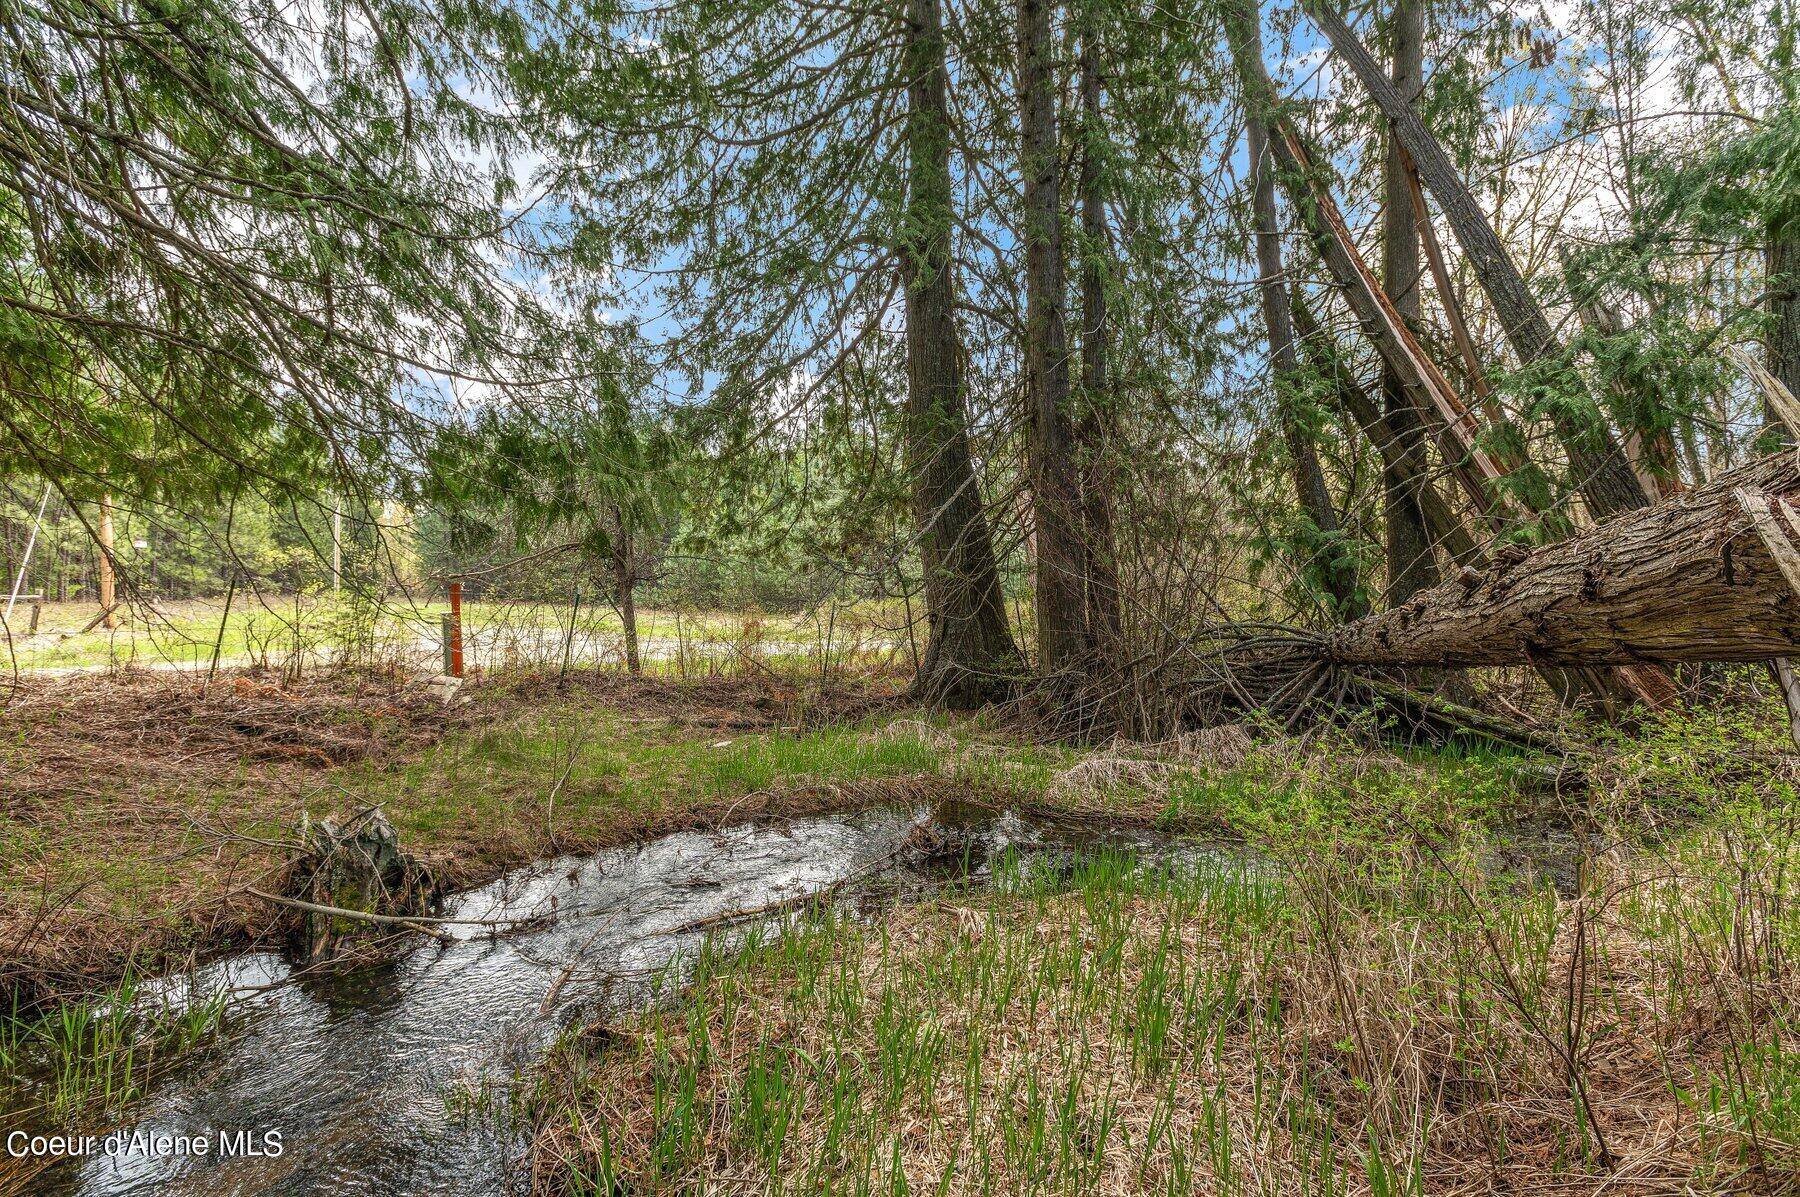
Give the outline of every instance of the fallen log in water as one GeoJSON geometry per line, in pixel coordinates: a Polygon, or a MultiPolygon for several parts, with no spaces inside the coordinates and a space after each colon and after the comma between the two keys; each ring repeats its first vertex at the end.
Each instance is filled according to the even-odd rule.
{"type": "Polygon", "coordinates": [[[1580,535],[1538,550],[1502,549],[1485,572],[1466,570],[1458,579],[1419,594],[1401,606],[1347,624],[1322,638],[1318,648],[1328,663],[1353,667],[1552,665],[1628,665],[1653,662],[1756,661],[1800,654],[1800,462],[1784,451],[1649,508],[1624,513],[1580,535]]]}

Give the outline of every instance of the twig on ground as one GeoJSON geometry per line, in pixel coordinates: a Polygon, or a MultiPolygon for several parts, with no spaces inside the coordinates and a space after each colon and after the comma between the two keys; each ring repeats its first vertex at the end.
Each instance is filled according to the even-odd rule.
{"type": "Polygon", "coordinates": [[[384,915],[305,901],[271,894],[253,887],[245,886],[239,891],[269,902],[315,913],[348,918],[384,925],[404,926],[424,931],[442,940],[449,937],[443,932],[432,930],[433,926],[459,925],[476,926],[510,926],[535,921],[537,916],[530,918],[498,919],[472,919],[425,916],[402,916],[384,915]]]}

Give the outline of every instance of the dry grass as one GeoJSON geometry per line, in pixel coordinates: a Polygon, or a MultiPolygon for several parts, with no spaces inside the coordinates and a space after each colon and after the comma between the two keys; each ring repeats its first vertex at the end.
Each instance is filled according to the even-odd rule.
{"type": "Polygon", "coordinates": [[[892,742],[905,739],[912,739],[946,752],[959,750],[962,746],[958,738],[947,730],[918,718],[899,718],[888,721],[866,733],[864,738],[873,743],[892,742]]]}
{"type": "Polygon", "coordinates": [[[232,893],[275,872],[289,849],[283,831],[325,777],[351,763],[377,767],[416,754],[468,717],[418,687],[324,679],[287,687],[247,676],[222,676],[202,693],[197,681],[160,674],[128,674],[116,679],[77,678],[20,686],[5,711],[0,760],[0,1003],[27,1002],[108,979],[133,959],[169,958],[271,933],[278,922],[265,906],[232,893]]]}
{"type": "Polygon", "coordinates": [[[1087,758],[1056,775],[1046,792],[1046,797],[1054,801],[1077,801],[1120,791],[1137,791],[1165,795],[1175,770],[1166,762],[1108,753],[1102,753],[1087,758]]]}
{"type": "Polygon", "coordinates": [[[1791,823],[1778,818],[1698,836],[1674,856],[1600,855],[1574,898],[1487,877],[1470,846],[1410,846],[1385,859],[1300,853],[1278,874],[1222,870],[1146,874],[1104,859],[1068,882],[1027,877],[1002,894],[964,894],[903,909],[879,926],[826,914],[733,957],[709,955],[679,1007],[585,1029],[562,1045],[539,1097],[538,1192],[651,1192],[1216,1193],[1769,1192],[1794,1190],[1800,1159],[1800,985],[1789,963],[1799,933],[1787,905],[1797,856],[1791,823]]]}
{"type": "Polygon", "coordinates": [[[451,705],[426,686],[332,675],[284,684],[262,676],[223,674],[202,694],[198,680],[161,672],[22,684],[0,717],[0,1009],[86,991],[134,966],[151,971],[285,932],[288,916],[239,891],[273,886],[300,845],[290,842],[303,813],[317,820],[383,802],[412,850],[451,888],[480,883],[515,865],[563,851],[582,851],[718,821],[814,812],[911,797],[898,777],[843,774],[738,782],[729,775],[706,787],[685,776],[699,766],[712,773],[771,738],[804,739],[793,728],[886,701],[886,692],[822,692],[760,679],[709,679],[687,684],[596,673],[572,675],[567,686],[527,674],[468,685],[451,705]]]}
{"type": "Polygon", "coordinates": [[[1214,727],[1198,729],[1183,734],[1174,743],[1174,754],[1177,759],[1204,763],[1229,768],[1242,764],[1250,755],[1255,745],[1250,733],[1240,724],[1222,724],[1214,727]]]}
{"type": "Polygon", "coordinates": [[[0,783],[0,798],[14,804],[66,793],[94,777],[129,773],[162,783],[247,762],[323,767],[363,760],[382,761],[408,755],[463,721],[427,688],[387,679],[331,677],[284,683],[248,675],[223,675],[203,689],[200,680],[139,671],[112,677],[77,677],[19,686],[3,714],[13,744],[0,783]]]}

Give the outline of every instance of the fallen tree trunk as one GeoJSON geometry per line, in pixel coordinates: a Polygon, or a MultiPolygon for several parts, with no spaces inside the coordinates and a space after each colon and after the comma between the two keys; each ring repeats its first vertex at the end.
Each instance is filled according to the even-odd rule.
{"type": "Polygon", "coordinates": [[[1323,656],[1342,666],[1634,665],[1652,662],[1764,660],[1800,654],[1800,462],[1785,451],[1655,506],[1624,513],[1595,529],[1533,552],[1502,550],[1485,573],[1469,570],[1450,583],[1422,592],[1403,605],[1343,626],[1322,639],[1323,656]]]}

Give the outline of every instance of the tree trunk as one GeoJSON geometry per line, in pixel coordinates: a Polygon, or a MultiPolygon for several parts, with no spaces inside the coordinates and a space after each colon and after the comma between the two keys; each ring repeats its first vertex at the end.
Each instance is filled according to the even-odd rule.
{"type": "Polygon", "coordinates": [[[1402,436],[1396,431],[1390,417],[1367,392],[1344,363],[1328,333],[1319,326],[1297,289],[1291,296],[1292,313],[1303,356],[1327,382],[1340,407],[1361,427],[1382,458],[1385,473],[1415,499],[1428,535],[1458,565],[1478,563],[1483,554],[1465,523],[1442,495],[1431,479],[1427,460],[1404,450],[1402,436]]]}
{"type": "Polygon", "coordinates": [[[635,602],[635,590],[638,580],[628,537],[621,536],[616,543],[613,555],[615,596],[623,630],[627,668],[630,675],[637,676],[642,674],[635,602]]]}
{"type": "Polygon", "coordinates": [[[1467,571],[1462,578],[1422,593],[1403,606],[1346,626],[1331,635],[1325,653],[1335,663],[1359,666],[1635,665],[1652,662],[1765,660],[1800,653],[1800,467],[1793,453],[1784,451],[1656,506],[1635,511],[1536,552],[1503,555],[1485,575],[1467,571]]]}
{"type": "MultiPolygon", "coordinates": [[[[1384,516],[1388,579],[1385,597],[1388,605],[1397,605],[1438,581],[1438,570],[1416,480],[1425,476],[1427,457],[1424,425],[1402,379],[1384,362],[1382,378],[1382,415],[1395,440],[1394,451],[1401,459],[1397,466],[1383,468],[1384,516]]],[[[1421,312],[1419,240],[1408,169],[1401,146],[1389,135],[1384,166],[1383,257],[1382,285],[1400,318],[1416,329],[1421,312]]],[[[1391,17],[1392,83],[1410,106],[1423,89],[1423,39],[1424,17],[1422,0],[1394,0],[1391,17]]]]}
{"type": "Polygon", "coordinates": [[[1052,70],[1051,0],[1018,0],[1018,91],[1020,104],[1026,309],[1025,367],[1034,524],[1038,535],[1035,579],[1038,667],[1047,674],[1080,667],[1088,657],[1090,646],[1084,607],[1088,572],[1082,532],[1079,477],[1069,417],[1071,386],[1065,315],[1067,293],[1061,217],[1058,97],[1052,70]]]}
{"type": "MultiPolygon", "coordinates": [[[[1766,247],[1766,310],[1768,317],[1765,350],[1768,372],[1793,395],[1800,396],[1800,228],[1788,229],[1772,222],[1766,247]]],[[[1792,443],[1792,436],[1782,420],[1771,414],[1768,421],[1775,437],[1783,443],[1792,443]]]]}
{"type": "MultiPolygon", "coordinates": [[[[1355,619],[1367,610],[1357,584],[1356,570],[1343,543],[1334,506],[1310,434],[1295,411],[1295,395],[1301,383],[1280,240],[1273,179],[1269,166],[1265,126],[1260,120],[1247,121],[1248,152],[1252,177],[1254,236],[1260,278],[1259,291],[1269,345],[1278,419],[1287,448],[1299,503],[1317,532],[1317,543],[1305,569],[1329,597],[1334,614],[1341,619],[1355,619]]],[[[1251,52],[1260,56],[1260,36],[1251,39],[1251,52]]]]}
{"type": "Polygon", "coordinates": [[[1083,469],[1081,503],[1087,562],[1087,617],[1094,650],[1101,661],[1118,662],[1122,625],[1113,514],[1116,474],[1113,463],[1116,408],[1110,373],[1110,335],[1106,294],[1109,241],[1105,209],[1102,104],[1099,36],[1093,0],[1085,0],[1079,69],[1083,141],[1080,164],[1082,235],[1082,417],[1077,430],[1083,469]]]}
{"type": "MultiPolygon", "coordinates": [[[[1327,0],[1307,0],[1307,10],[1391,123],[1392,138],[1411,156],[1420,178],[1439,203],[1522,365],[1556,362],[1564,352],[1546,316],[1530,292],[1508,252],[1443,149],[1404,96],[1398,92],[1327,0]]],[[[1583,421],[1556,406],[1547,414],[1561,442],[1578,489],[1597,520],[1647,505],[1649,500],[1602,417],[1583,421]]],[[[1572,370],[1565,365],[1556,383],[1573,389],[1580,385],[1572,370]]]]}
{"type": "Polygon", "coordinates": [[[116,628],[116,581],[114,565],[114,544],[113,507],[111,497],[108,492],[100,498],[96,531],[99,549],[98,556],[98,593],[102,614],[102,625],[108,629],[116,628]]]}
{"type": "Polygon", "coordinates": [[[953,220],[946,66],[941,0],[908,0],[907,40],[903,59],[908,81],[908,220],[899,249],[905,285],[906,354],[908,371],[906,457],[919,540],[927,623],[927,644],[913,690],[924,701],[969,708],[1005,692],[1018,668],[1018,654],[1006,621],[992,541],[975,474],[967,433],[964,388],[955,321],[955,296],[951,242],[953,220]]]}

